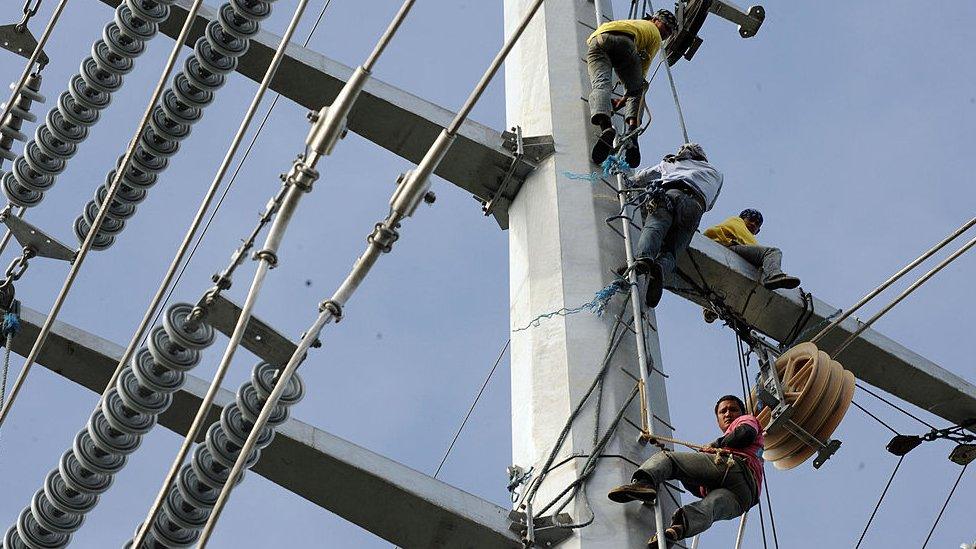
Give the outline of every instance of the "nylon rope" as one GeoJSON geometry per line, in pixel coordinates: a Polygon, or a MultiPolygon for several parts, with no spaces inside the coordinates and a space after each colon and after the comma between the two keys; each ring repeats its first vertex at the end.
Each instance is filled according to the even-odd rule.
{"type": "Polygon", "coordinates": [[[11,389],[9,400],[0,410],[0,426],[2,426],[50,332],[79,272],[122,182],[123,176],[131,164],[139,138],[147,126],[152,113],[165,87],[202,4],[204,0],[195,0],[188,11],[185,22],[176,40],[145,110],[134,134],[129,142],[122,160],[119,164],[115,177],[94,219],[84,241],[78,250],[67,276],[46,318],[18,376],[11,389]]]}
{"type": "Polygon", "coordinates": [[[466,424],[474,410],[506,352],[509,348],[512,339],[508,338],[498,355],[483,383],[456,431],[445,453],[439,463],[432,477],[437,478],[442,468],[447,460],[466,424]]]}

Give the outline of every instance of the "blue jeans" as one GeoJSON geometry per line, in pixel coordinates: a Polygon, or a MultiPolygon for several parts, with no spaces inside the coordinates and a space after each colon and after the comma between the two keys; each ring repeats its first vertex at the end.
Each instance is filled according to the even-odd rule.
{"type": "Polygon", "coordinates": [[[667,276],[675,270],[677,257],[685,251],[698,227],[704,211],[700,202],[682,190],[671,189],[666,192],[669,205],[662,205],[654,209],[645,221],[637,246],[635,258],[650,261],[656,261],[661,268],[663,275],[667,276]]]}

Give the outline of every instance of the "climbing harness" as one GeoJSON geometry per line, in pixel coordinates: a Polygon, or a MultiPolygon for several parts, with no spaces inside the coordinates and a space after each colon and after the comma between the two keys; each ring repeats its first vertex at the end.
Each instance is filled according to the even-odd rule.
{"type": "MultiPolygon", "coordinates": [[[[381,254],[388,252],[397,239],[400,223],[414,213],[429,191],[431,175],[453,142],[461,126],[510,51],[544,0],[535,0],[528,9],[512,36],[508,38],[473,91],[448,127],[443,130],[416,169],[409,171],[400,181],[390,201],[389,215],[376,225],[373,232],[367,239],[368,247],[334,295],[320,304],[318,318],[305,333],[288,363],[279,373],[278,381],[254,423],[255,427],[241,449],[241,456],[235,461],[228,478],[235,479],[248,467],[243,458],[256,446],[258,430],[264,428],[287,383],[304,360],[308,351],[326,324],[341,321],[343,307],[362,282],[381,254]]],[[[320,111],[307,141],[311,152],[310,169],[321,155],[329,154],[342,133],[345,117],[373,64],[379,57],[412,5],[413,0],[407,0],[364,65],[359,68],[341,92],[336,104],[320,111]]],[[[221,512],[234,486],[232,481],[223,486],[198,543],[201,548],[206,546],[221,512]]],[[[295,207],[298,197],[294,188],[290,191],[293,200],[286,199],[274,224],[287,218],[286,211],[295,207]]],[[[276,245],[282,236],[273,225],[267,244],[276,245]]],[[[303,193],[310,190],[296,185],[303,193]]],[[[242,312],[238,326],[246,315],[242,312]]],[[[256,274],[254,282],[260,282],[256,274]]]]}

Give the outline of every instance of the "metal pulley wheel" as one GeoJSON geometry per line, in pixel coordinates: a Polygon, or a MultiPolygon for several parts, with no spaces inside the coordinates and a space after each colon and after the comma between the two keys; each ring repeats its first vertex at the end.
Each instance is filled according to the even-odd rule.
{"type": "MultiPolygon", "coordinates": [[[[776,373],[780,377],[786,402],[794,408],[790,418],[795,424],[820,441],[826,443],[843,418],[852,400],[855,387],[855,376],[809,341],[789,349],[775,361],[776,373]]],[[[763,458],[782,470],[792,469],[808,460],[818,449],[807,444],[784,427],[777,427],[765,435],[763,458]]],[[[764,428],[769,424],[771,411],[767,406],[756,417],[764,428]]]]}

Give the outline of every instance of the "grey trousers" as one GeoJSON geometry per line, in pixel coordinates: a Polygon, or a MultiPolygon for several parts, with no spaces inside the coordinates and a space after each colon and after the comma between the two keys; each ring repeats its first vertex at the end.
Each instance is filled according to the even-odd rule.
{"type": "Polygon", "coordinates": [[[716,464],[712,454],[692,452],[659,452],[644,462],[634,475],[634,481],[644,481],[659,486],[666,480],[678,480],[695,495],[699,495],[698,487],[704,487],[708,492],[704,498],[676,510],[672,523],[684,524],[684,537],[691,537],[708,529],[714,521],[731,519],[740,516],[756,503],[757,497],[752,475],[738,459],[730,469],[724,464],[716,464]]]}
{"type": "Polygon", "coordinates": [[[591,113],[591,122],[595,123],[603,115],[609,117],[612,112],[611,100],[612,92],[612,71],[615,70],[625,88],[627,99],[624,111],[625,117],[640,120],[640,105],[645,85],[642,69],[642,61],[638,53],[633,39],[625,36],[604,33],[593,38],[589,43],[587,55],[587,65],[592,87],[589,99],[589,105],[591,113]]]}
{"type": "Polygon", "coordinates": [[[671,189],[666,192],[671,207],[660,206],[654,209],[644,222],[635,255],[636,259],[656,260],[665,276],[674,271],[677,259],[687,248],[699,224],[704,211],[699,201],[679,189],[671,189]]]}
{"type": "Polygon", "coordinates": [[[756,245],[732,245],[729,248],[742,257],[748,262],[760,270],[760,282],[764,282],[772,276],[781,274],[782,253],[779,248],[756,245]]]}

